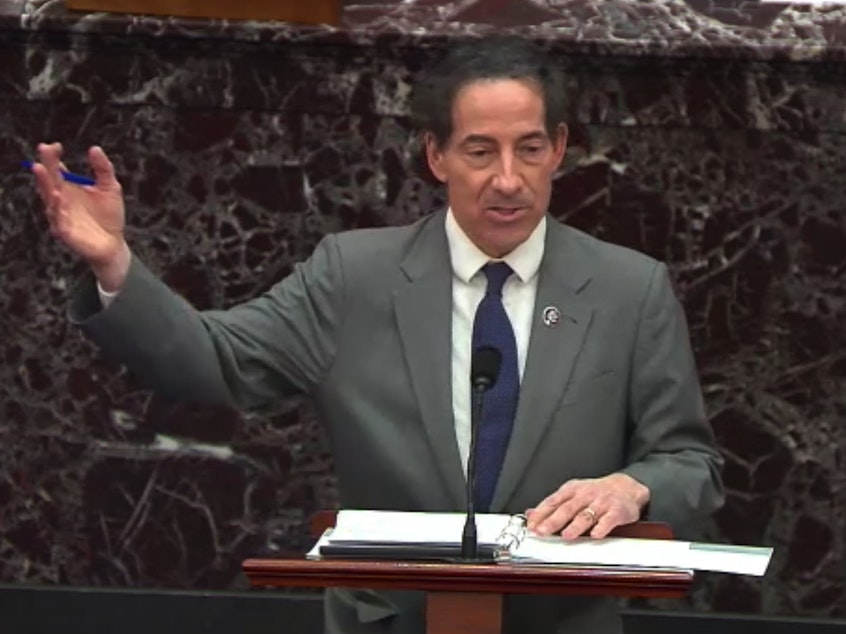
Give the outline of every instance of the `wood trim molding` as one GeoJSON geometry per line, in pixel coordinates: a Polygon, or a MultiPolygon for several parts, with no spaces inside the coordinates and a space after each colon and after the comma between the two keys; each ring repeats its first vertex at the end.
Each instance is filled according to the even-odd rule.
{"type": "Polygon", "coordinates": [[[262,20],[281,21],[310,24],[320,24],[339,25],[343,0],[239,0],[235,3],[231,0],[66,0],[66,7],[71,10],[97,12],[147,14],[180,17],[194,17],[211,19],[262,20]]]}

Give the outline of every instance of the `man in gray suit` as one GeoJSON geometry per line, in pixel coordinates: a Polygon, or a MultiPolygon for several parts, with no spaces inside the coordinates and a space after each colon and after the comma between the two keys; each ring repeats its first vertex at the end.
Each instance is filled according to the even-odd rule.
{"type": "MultiPolygon", "coordinates": [[[[149,386],[171,397],[252,407],[295,394],[311,394],[318,405],[333,447],[342,507],[452,512],[464,510],[465,472],[470,443],[470,366],[483,305],[493,310],[497,341],[507,341],[515,394],[500,397],[501,448],[493,467],[493,486],[483,508],[495,512],[529,512],[530,528],[544,534],[602,537],[615,527],[644,518],[670,522],[681,535],[722,504],[721,464],[705,414],[683,313],[664,265],[638,253],[600,241],[559,223],[547,214],[552,179],[564,156],[567,137],[562,82],[541,53],[520,40],[490,39],[452,51],[416,89],[413,108],[423,136],[429,169],[447,187],[449,206],[405,227],[354,231],[325,237],[310,258],[263,296],[228,310],[198,312],[166,287],[131,253],[124,238],[124,204],[112,165],[99,147],[88,152],[97,185],[83,188],[62,181],[59,144],[39,146],[40,162],[33,168],[53,234],[88,262],[93,273],[72,296],[71,317],[109,354],[123,361],[149,386]],[[493,268],[505,272],[492,292],[493,268]]],[[[423,632],[423,598],[416,592],[337,591],[326,593],[326,628],[330,633],[423,632]]],[[[620,621],[612,599],[543,597],[509,597],[504,611],[507,632],[620,632],[620,621]]]]}

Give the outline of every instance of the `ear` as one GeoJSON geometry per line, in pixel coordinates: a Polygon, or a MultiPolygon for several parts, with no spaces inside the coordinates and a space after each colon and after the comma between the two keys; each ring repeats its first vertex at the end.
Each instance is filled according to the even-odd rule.
{"type": "Polygon", "coordinates": [[[553,155],[555,163],[555,169],[558,169],[566,153],[568,137],[568,128],[566,124],[562,123],[557,126],[553,140],[553,155]]]}
{"type": "Polygon", "coordinates": [[[424,133],[424,141],[426,156],[429,168],[436,179],[443,183],[447,183],[447,174],[444,165],[445,160],[442,152],[434,135],[430,132],[424,133]]]}

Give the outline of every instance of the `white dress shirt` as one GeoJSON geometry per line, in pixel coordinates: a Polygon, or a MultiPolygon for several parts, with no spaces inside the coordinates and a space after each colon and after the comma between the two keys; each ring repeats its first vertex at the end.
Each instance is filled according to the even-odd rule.
{"type": "MultiPolygon", "coordinates": [[[[471,393],[470,382],[472,335],[475,312],[485,293],[486,279],[481,267],[492,260],[471,241],[457,223],[451,209],[446,215],[446,230],[453,272],[452,294],[453,300],[452,323],[452,398],[456,436],[462,464],[466,472],[471,436],[471,393]]],[[[545,215],[530,236],[521,244],[502,259],[515,271],[504,284],[502,295],[504,307],[514,330],[517,350],[519,375],[522,381],[528,349],[537,290],[538,273],[545,246],[546,220],[545,215]]]]}
{"type": "MultiPolygon", "coordinates": [[[[453,272],[452,285],[453,306],[451,335],[452,345],[451,381],[455,431],[461,460],[465,473],[471,437],[471,412],[470,379],[472,334],[475,312],[485,293],[487,281],[480,269],[492,259],[482,252],[466,235],[456,221],[450,208],[446,216],[445,226],[453,272]]],[[[514,271],[503,287],[503,303],[514,330],[518,359],[518,369],[521,380],[524,372],[536,296],[538,272],[545,247],[546,219],[544,216],[528,239],[502,258],[514,271]]],[[[97,284],[101,304],[105,309],[119,292],[108,293],[97,284]]]]}

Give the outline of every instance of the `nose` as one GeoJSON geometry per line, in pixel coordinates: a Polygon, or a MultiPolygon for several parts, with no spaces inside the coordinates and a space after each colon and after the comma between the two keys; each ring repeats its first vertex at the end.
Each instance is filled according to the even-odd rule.
{"type": "Polygon", "coordinates": [[[522,182],[521,178],[518,172],[516,162],[512,153],[503,153],[500,158],[497,169],[492,182],[493,188],[503,195],[509,196],[517,193],[520,189],[522,182]]]}

